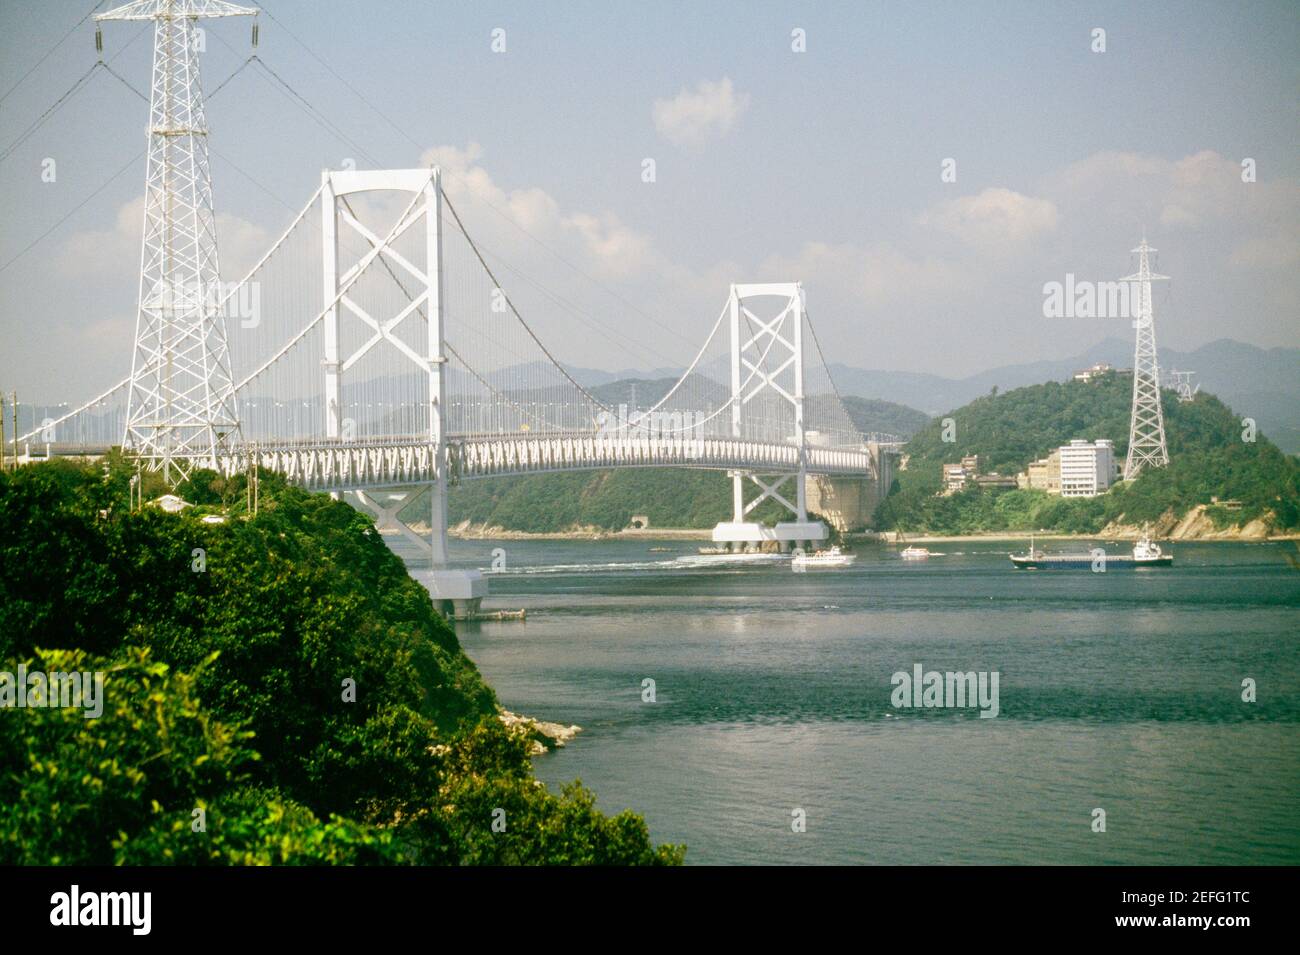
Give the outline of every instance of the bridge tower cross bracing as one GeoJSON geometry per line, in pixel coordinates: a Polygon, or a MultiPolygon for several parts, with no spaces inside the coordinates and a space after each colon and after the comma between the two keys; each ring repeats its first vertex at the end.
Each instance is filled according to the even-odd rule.
{"type": "Polygon", "coordinates": [[[825,539],[828,533],[824,523],[809,521],[806,508],[807,452],[804,410],[803,326],[807,315],[801,283],[732,284],[729,296],[731,396],[731,432],[734,439],[745,439],[744,407],[757,397],[773,395],[792,406],[793,434],[780,436],[795,443],[798,461],[794,470],[768,474],[745,471],[731,471],[733,486],[733,520],[716,525],[712,539],[737,549],[774,540],[782,548],[825,539]],[[750,513],[765,500],[775,499],[794,514],[795,520],[768,528],[747,519],[750,513]],[[782,305],[775,316],[768,318],[750,308],[751,301],[776,298],[782,305]],[[746,504],[745,489],[747,481],[759,486],[760,494],[746,504]],[[785,484],[794,481],[794,501],[781,492],[785,484]]]}
{"type": "Polygon", "coordinates": [[[1162,467],[1169,464],[1161,401],[1160,376],[1155,336],[1151,283],[1169,278],[1151,271],[1150,254],[1158,250],[1149,246],[1144,236],[1139,246],[1131,251],[1139,256],[1139,271],[1121,280],[1137,283],[1138,314],[1133,323],[1136,332],[1130,433],[1124,472],[1124,480],[1135,479],[1144,467],[1162,467]]]}
{"type": "Polygon", "coordinates": [[[217,308],[220,276],[205,115],[199,69],[202,33],[197,20],[256,15],[259,10],[219,0],[134,0],[94,17],[96,21],[153,21],[154,41],[142,248],[136,330],[123,445],[154,469],[161,469],[169,483],[185,478],[195,466],[215,467],[218,452],[238,435],[239,424],[224,320],[217,308]]]}
{"type": "Polygon", "coordinates": [[[442,177],[437,167],[423,169],[323,171],[322,176],[322,270],[325,310],[322,367],[326,440],[347,442],[350,423],[342,417],[344,375],[373,349],[389,344],[427,377],[428,438],[436,457],[436,478],[427,484],[430,532],[422,539],[396,516],[409,499],[409,488],[354,491],[357,502],[376,515],[381,528],[395,527],[427,554],[430,562],[429,588],[435,601],[458,617],[473,615],[488,587],[479,570],[450,570],[447,540],[447,500],[448,478],[445,310],[442,219],[442,177]],[[375,267],[380,256],[396,275],[415,280],[408,302],[392,315],[370,315],[350,292],[359,270],[375,267]],[[362,222],[346,203],[349,196],[365,192],[402,192],[416,197],[387,236],[381,237],[362,222]],[[353,231],[372,252],[344,272],[339,267],[340,230],[353,231]],[[417,266],[393,247],[397,240],[422,223],[424,232],[424,262],[417,266]],[[422,315],[426,322],[425,352],[421,355],[396,334],[399,325],[422,315]],[[370,336],[348,354],[341,352],[341,326],[345,318],[363,323],[370,336]]]}

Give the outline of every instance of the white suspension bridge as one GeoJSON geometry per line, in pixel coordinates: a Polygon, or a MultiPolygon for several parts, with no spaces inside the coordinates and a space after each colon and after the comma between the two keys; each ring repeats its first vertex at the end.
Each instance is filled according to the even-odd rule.
{"type": "Polygon", "coordinates": [[[473,613],[488,586],[479,572],[447,568],[447,489],[454,482],[491,476],[634,467],[706,468],[731,473],[734,512],[714,530],[714,540],[738,548],[772,540],[782,548],[826,539],[827,527],[808,515],[809,476],[881,480],[884,449],[897,439],[858,432],[831,378],[798,282],[733,284],[690,365],[648,410],[613,406],[576,381],[525,319],[445,193],[439,168],[328,171],[282,235],[237,284],[221,283],[194,26],[199,17],[251,15],[257,11],[216,0],[136,0],[96,18],[153,20],[155,41],[144,234],[137,327],[131,372],[109,390],[19,436],[19,441],[69,451],[116,443],[174,481],[203,466],[231,477],[255,467],[277,471],[297,486],[351,497],[423,548],[432,565],[428,583],[434,598],[457,616],[473,613]],[[755,508],[771,499],[788,509],[791,519],[768,527],[750,518],[755,508]],[[430,502],[413,528],[397,518],[418,493],[430,502]]]}

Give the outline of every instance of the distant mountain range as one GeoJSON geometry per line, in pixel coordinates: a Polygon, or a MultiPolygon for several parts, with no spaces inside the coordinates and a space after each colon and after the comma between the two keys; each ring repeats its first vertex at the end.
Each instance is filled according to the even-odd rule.
{"type": "MultiPolygon", "coordinates": [[[[1287,453],[1300,454],[1300,348],[1262,348],[1222,338],[1186,353],[1164,347],[1160,353],[1161,367],[1165,370],[1191,370],[1193,383],[1216,395],[1241,416],[1254,418],[1259,429],[1287,453]]],[[[860,369],[839,363],[829,367],[841,394],[905,405],[935,417],[963,405],[996,387],[1001,391],[1070,377],[1074,372],[1102,361],[1118,368],[1132,367],[1132,342],[1121,338],[1109,338],[1080,354],[1063,360],[1007,365],[957,380],[927,373],[860,369]]],[[[586,388],[621,383],[610,391],[621,391],[628,379],[674,379],[681,371],[662,368],[651,371],[608,372],[572,367],[568,371],[586,388]]],[[[638,399],[644,401],[659,388],[651,385],[638,399]]]]}
{"type": "MultiPolygon", "coordinates": [[[[1300,453],[1300,348],[1262,348],[1222,338],[1186,353],[1164,347],[1159,353],[1162,371],[1191,370],[1193,383],[1214,394],[1241,416],[1254,418],[1259,429],[1287,453],[1300,453]]],[[[1041,361],[1000,367],[958,380],[922,373],[863,370],[844,365],[831,365],[831,373],[842,393],[889,399],[937,415],[961,406],[996,387],[1001,390],[1068,378],[1076,371],[1102,361],[1118,368],[1132,368],[1132,342],[1112,337],[1078,355],[1059,361],[1041,361]]]]}

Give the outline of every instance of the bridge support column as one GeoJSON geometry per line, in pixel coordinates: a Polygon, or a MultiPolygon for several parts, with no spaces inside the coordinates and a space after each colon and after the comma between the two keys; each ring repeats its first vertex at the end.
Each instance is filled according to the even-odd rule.
{"type": "Polygon", "coordinates": [[[792,546],[804,548],[812,543],[825,540],[828,535],[827,527],[819,521],[808,521],[806,512],[804,488],[804,477],[803,473],[767,475],[736,471],[729,473],[733,480],[733,514],[731,522],[722,522],[715,526],[712,539],[736,552],[774,546],[784,553],[792,546]],[[752,511],[769,498],[777,501],[797,516],[796,520],[778,523],[771,527],[747,519],[752,511]],[[744,484],[748,479],[761,489],[761,493],[747,504],[744,500],[744,484]],[[796,482],[796,502],[791,502],[782,492],[783,485],[792,480],[796,482]]]}
{"type": "MultiPolygon", "coordinates": [[[[394,505],[377,504],[376,494],[357,492],[357,497],[378,516],[381,529],[396,529],[409,540],[418,541],[419,552],[428,558],[430,569],[413,574],[425,584],[438,608],[450,617],[465,618],[475,614],[488,586],[480,571],[448,568],[447,534],[446,366],[441,171],[433,169],[327,171],[323,176],[324,293],[327,306],[324,341],[325,359],[326,437],[348,439],[350,429],[340,411],[349,403],[339,376],[384,340],[394,345],[427,379],[426,405],[428,440],[437,455],[433,482],[425,486],[430,498],[428,534],[423,536],[398,518],[398,511],[410,503],[405,490],[398,491],[394,505]],[[395,314],[371,316],[349,293],[359,273],[379,258],[409,302],[395,314]],[[384,239],[371,230],[354,213],[346,200],[353,193],[379,190],[412,193],[410,205],[384,239]],[[371,251],[343,274],[344,287],[340,293],[339,229],[346,225],[371,251]],[[420,355],[393,331],[413,315],[426,319],[426,348],[420,355]],[[339,324],[344,313],[368,329],[363,343],[349,354],[341,352],[339,324]],[[392,243],[404,235],[415,235],[421,222],[424,234],[423,268],[397,251],[392,243]]],[[[365,419],[361,424],[367,434],[392,423],[365,419]]]]}
{"type": "Polygon", "coordinates": [[[412,569],[412,575],[428,589],[437,609],[450,619],[470,619],[478,613],[483,598],[488,592],[488,581],[478,569],[454,569],[448,567],[446,504],[445,492],[436,483],[427,485],[430,496],[429,531],[406,523],[398,514],[412,503],[414,490],[403,488],[352,492],[362,507],[374,515],[379,532],[395,531],[415,549],[420,559],[428,559],[429,569],[412,569]]]}
{"type": "MultiPolygon", "coordinates": [[[[427,579],[421,577],[439,610],[452,619],[469,619],[477,615],[483,598],[488,592],[488,581],[478,569],[453,569],[448,567],[449,560],[447,538],[447,490],[445,478],[429,485],[431,526],[430,537],[431,568],[427,579]]],[[[445,466],[441,471],[445,477],[445,466]]]]}
{"type": "Polygon", "coordinates": [[[826,525],[807,520],[806,481],[808,458],[808,434],[805,428],[803,323],[807,320],[804,293],[800,283],[732,284],[728,302],[730,322],[731,437],[744,440],[747,432],[743,408],[758,400],[752,407],[768,407],[759,423],[761,440],[793,445],[797,453],[793,471],[766,475],[740,471],[731,472],[733,487],[733,520],[716,525],[712,539],[740,550],[772,543],[783,551],[827,538],[826,525]],[[779,501],[796,519],[768,528],[746,519],[753,509],[769,498],[779,501]],[[745,505],[744,484],[749,479],[761,488],[760,496],[745,505]],[[796,483],[793,501],[780,492],[783,485],[792,480],[796,483]],[[757,302],[765,300],[769,303],[766,309],[757,302]]]}

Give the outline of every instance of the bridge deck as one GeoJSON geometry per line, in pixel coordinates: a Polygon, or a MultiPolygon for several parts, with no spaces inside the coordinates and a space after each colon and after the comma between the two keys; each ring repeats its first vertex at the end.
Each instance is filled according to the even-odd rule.
{"type": "MultiPolygon", "coordinates": [[[[672,437],[634,438],[587,435],[512,434],[489,437],[448,438],[448,478],[458,480],[547,472],[638,467],[679,467],[791,474],[799,469],[799,449],[792,445],[739,439],[672,437]]],[[[227,476],[245,471],[252,455],[262,468],[283,472],[291,482],[313,490],[339,490],[432,482],[439,477],[435,445],[426,438],[412,437],[357,441],[320,441],[265,444],[237,448],[219,458],[218,469],[227,476]]],[[[874,472],[871,456],[867,450],[810,447],[807,451],[807,472],[826,475],[869,476],[874,472]]]]}

